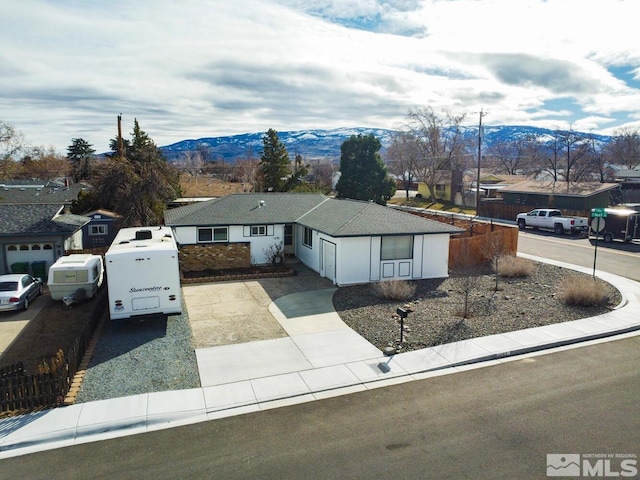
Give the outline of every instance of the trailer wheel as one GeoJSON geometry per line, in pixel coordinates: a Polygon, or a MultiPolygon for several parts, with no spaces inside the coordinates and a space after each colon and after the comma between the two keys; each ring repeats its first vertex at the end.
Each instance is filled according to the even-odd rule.
{"type": "Polygon", "coordinates": [[[519,219],[518,222],[518,226],[520,231],[525,230],[526,226],[526,223],[524,219],[519,219]]]}
{"type": "Polygon", "coordinates": [[[558,223],[554,224],[554,233],[558,235],[562,235],[564,231],[562,224],[558,223]]]}
{"type": "Polygon", "coordinates": [[[613,235],[609,232],[608,232],[603,235],[603,239],[605,243],[611,243],[613,240],[613,235]]]}

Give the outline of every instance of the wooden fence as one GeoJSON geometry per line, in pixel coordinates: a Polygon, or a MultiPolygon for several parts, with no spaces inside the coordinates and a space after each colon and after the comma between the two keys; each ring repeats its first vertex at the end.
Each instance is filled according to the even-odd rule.
{"type": "Polygon", "coordinates": [[[473,217],[443,212],[439,213],[416,210],[405,210],[409,213],[464,229],[463,233],[452,235],[449,246],[449,266],[461,266],[465,264],[477,265],[489,261],[493,255],[501,253],[512,255],[517,254],[518,232],[518,227],[477,220],[473,217]]]}
{"type": "Polygon", "coordinates": [[[0,412],[9,412],[19,414],[60,406],[69,390],[72,382],[89,343],[106,309],[106,291],[102,290],[97,296],[96,301],[82,330],[70,348],[66,351],[60,350],[57,355],[43,360],[43,373],[25,375],[22,364],[18,363],[4,367],[0,371],[0,412]]]}

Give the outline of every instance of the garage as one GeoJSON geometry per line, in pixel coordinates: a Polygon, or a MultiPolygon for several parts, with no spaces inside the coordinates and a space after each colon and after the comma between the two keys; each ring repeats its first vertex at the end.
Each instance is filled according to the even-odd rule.
{"type": "Polygon", "coordinates": [[[55,262],[55,258],[54,247],[52,243],[45,242],[43,243],[29,243],[9,244],[5,246],[5,253],[8,266],[11,270],[11,266],[17,263],[27,263],[29,266],[29,273],[31,273],[31,264],[34,262],[46,262],[46,269],[55,262]]]}

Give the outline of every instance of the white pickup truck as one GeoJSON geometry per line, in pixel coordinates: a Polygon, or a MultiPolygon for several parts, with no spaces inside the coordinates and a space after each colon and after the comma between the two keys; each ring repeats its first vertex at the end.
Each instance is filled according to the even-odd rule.
{"type": "Polygon", "coordinates": [[[574,217],[562,216],[562,212],[557,209],[536,209],[526,213],[517,214],[516,221],[520,230],[523,230],[528,227],[553,230],[556,234],[560,235],[566,232],[574,234],[579,233],[587,234],[589,227],[589,222],[587,217],[574,217]]]}

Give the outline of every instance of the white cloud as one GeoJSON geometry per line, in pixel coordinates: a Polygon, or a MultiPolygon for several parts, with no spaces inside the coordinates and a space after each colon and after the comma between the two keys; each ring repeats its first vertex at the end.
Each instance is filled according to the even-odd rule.
{"type": "Polygon", "coordinates": [[[610,66],[627,66],[629,71],[640,71],[640,54],[635,37],[637,9],[635,0],[600,2],[593,0],[399,0],[382,2],[374,0],[239,0],[232,2],[149,0],[123,1],[22,0],[2,15],[0,64],[0,120],[14,124],[34,144],[54,145],[62,153],[73,137],[84,137],[102,152],[115,134],[117,113],[123,113],[125,131],[129,131],[136,116],[144,130],[160,145],[190,138],[257,131],[348,126],[394,127],[412,106],[428,106],[470,114],[482,108],[492,111],[487,121],[494,124],[532,124],[551,127],[562,121],[597,131],[636,120],[633,115],[640,110],[640,91],[607,71],[610,66]],[[565,98],[572,111],[547,109],[544,103],[565,98]]]}

